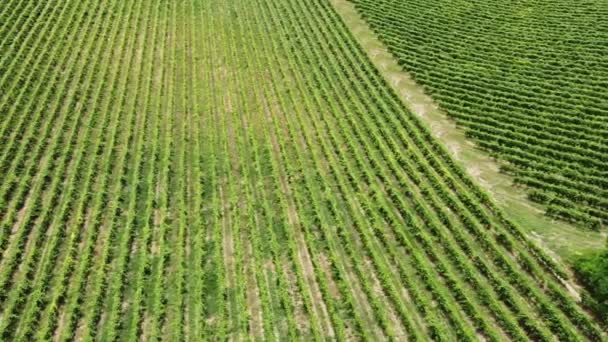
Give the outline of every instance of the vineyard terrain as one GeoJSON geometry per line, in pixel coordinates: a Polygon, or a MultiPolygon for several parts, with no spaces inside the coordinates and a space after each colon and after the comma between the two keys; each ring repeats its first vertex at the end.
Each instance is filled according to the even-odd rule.
{"type": "Polygon", "coordinates": [[[134,341],[346,340],[487,341],[519,340],[602,341],[606,337],[596,320],[579,302],[584,291],[575,286],[570,270],[533,240],[519,223],[511,219],[405,104],[374,64],[329,0],[185,0],[29,1],[7,0],[0,4],[0,315],[0,341],[134,341]]]}
{"type": "Polygon", "coordinates": [[[549,2],[533,0],[513,3],[499,0],[466,2],[449,0],[432,1],[350,0],[402,66],[458,125],[466,127],[466,135],[502,162],[502,171],[512,174],[516,182],[527,187],[529,199],[542,204],[547,214],[594,230],[602,230],[608,223],[608,93],[608,28],[607,23],[608,3],[601,0],[578,2],[562,0],[549,2]]]}
{"type": "Polygon", "coordinates": [[[586,251],[595,251],[604,247],[608,232],[580,229],[580,226],[547,216],[543,205],[529,200],[527,189],[516,184],[513,176],[500,171],[500,163],[466,136],[466,132],[425,92],[425,88],[416,82],[412,76],[399,65],[398,61],[378,37],[349,0],[331,0],[335,8],[342,17],[356,39],[366,51],[373,63],[411,112],[418,116],[427,126],[434,137],[444,145],[449,153],[482,188],[489,193],[499,207],[515,222],[520,224],[530,237],[568,261],[586,251]]]}

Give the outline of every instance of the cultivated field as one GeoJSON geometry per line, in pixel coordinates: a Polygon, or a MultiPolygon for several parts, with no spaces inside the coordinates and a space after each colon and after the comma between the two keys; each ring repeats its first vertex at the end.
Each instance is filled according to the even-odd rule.
{"type": "Polygon", "coordinates": [[[466,127],[468,136],[505,163],[504,170],[514,175],[517,182],[529,186],[529,199],[547,205],[547,214],[598,230],[608,224],[608,65],[608,2],[600,0],[573,2],[568,0],[548,1],[537,0],[510,2],[499,0],[479,0],[471,1],[441,0],[437,1],[351,0],[399,62],[458,123],[466,127]]]}
{"type": "Polygon", "coordinates": [[[578,304],[579,293],[568,270],[534,243],[483,192],[391,90],[327,0],[188,0],[27,1],[5,0],[0,7],[0,340],[143,340],[370,340],[468,341],[483,340],[601,341],[604,336],[594,319],[578,304]]]}

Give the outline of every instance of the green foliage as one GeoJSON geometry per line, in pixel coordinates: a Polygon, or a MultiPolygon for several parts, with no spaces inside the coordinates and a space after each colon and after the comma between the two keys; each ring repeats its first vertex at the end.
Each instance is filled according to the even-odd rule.
{"type": "Polygon", "coordinates": [[[582,283],[590,294],[584,298],[585,303],[591,307],[596,312],[599,317],[603,319],[604,324],[608,324],[608,240],[606,249],[602,251],[589,253],[575,260],[575,268],[577,275],[582,283]]]}

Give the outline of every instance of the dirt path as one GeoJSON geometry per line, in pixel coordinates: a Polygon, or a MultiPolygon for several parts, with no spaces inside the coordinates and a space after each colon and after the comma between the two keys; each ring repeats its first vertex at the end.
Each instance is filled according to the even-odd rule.
{"type": "Polygon", "coordinates": [[[510,176],[499,172],[499,165],[497,161],[478,148],[472,141],[466,139],[464,130],[457,128],[455,124],[424,91],[423,87],[417,84],[408,73],[402,70],[395,59],[358,14],[353,4],[345,0],[331,0],[331,3],[380,72],[410,111],[420,118],[423,123],[428,127],[436,139],[442,142],[451,155],[484,190],[490,194],[497,204],[507,215],[510,219],[518,224],[530,234],[536,236],[535,241],[551,250],[555,256],[566,257],[574,255],[581,250],[602,248],[607,234],[586,231],[560,221],[553,220],[545,216],[543,207],[528,200],[525,188],[514,185],[513,180],[510,176]]]}

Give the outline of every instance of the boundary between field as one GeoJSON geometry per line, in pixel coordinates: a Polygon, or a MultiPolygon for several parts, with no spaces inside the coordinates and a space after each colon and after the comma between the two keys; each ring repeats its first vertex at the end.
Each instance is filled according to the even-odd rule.
{"type": "Polygon", "coordinates": [[[372,62],[409,110],[417,116],[430,130],[435,138],[439,140],[448,150],[450,154],[485,191],[489,193],[501,210],[505,212],[508,218],[522,227],[527,232],[529,237],[545,248],[552,256],[568,258],[588,249],[600,249],[605,245],[606,233],[592,232],[546,216],[542,206],[528,200],[525,187],[514,184],[512,177],[499,171],[500,163],[476,146],[474,142],[465,137],[465,130],[457,126],[424,91],[423,87],[415,82],[412,77],[399,66],[396,59],[379,39],[350,2],[346,0],[329,0],[356,40],[366,52],[372,62]]]}

